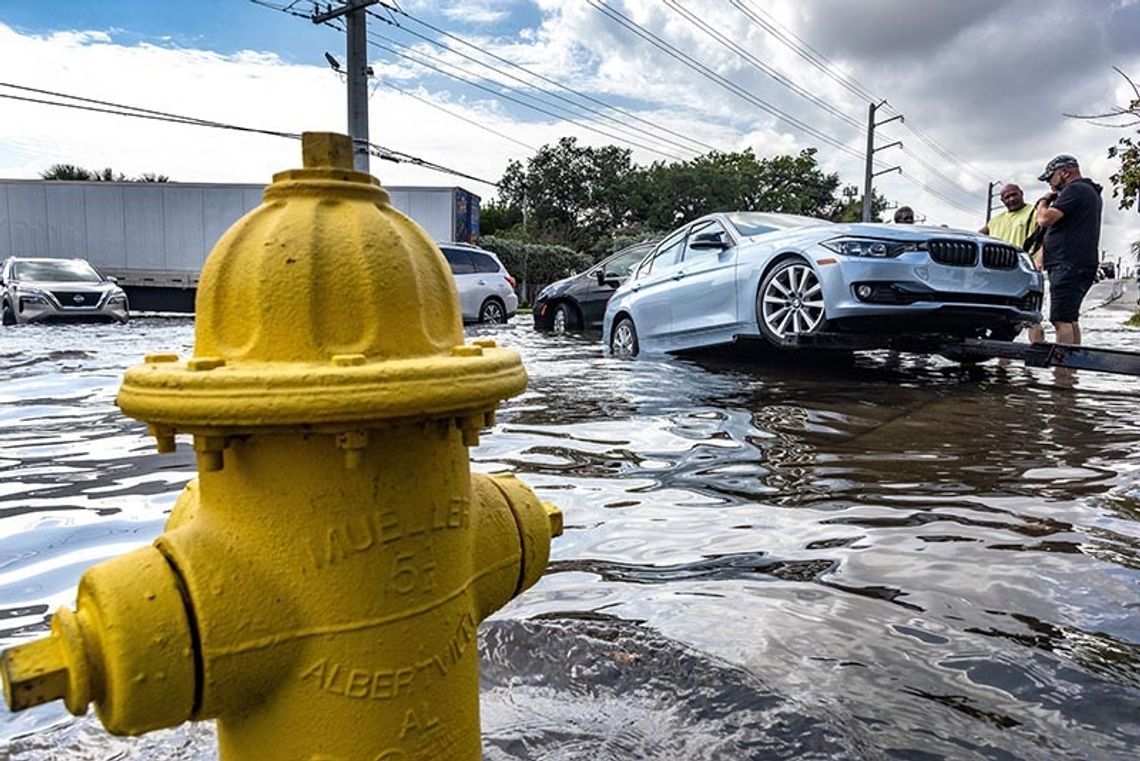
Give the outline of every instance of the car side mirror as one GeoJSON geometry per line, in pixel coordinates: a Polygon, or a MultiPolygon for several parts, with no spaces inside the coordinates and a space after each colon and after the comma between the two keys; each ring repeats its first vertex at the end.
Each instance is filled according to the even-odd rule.
{"type": "Polygon", "coordinates": [[[606,283],[606,274],[603,268],[599,268],[594,272],[597,282],[599,286],[604,286],[606,283]]]}
{"type": "Polygon", "coordinates": [[[695,236],[689,243],[689,248],[696,250],[723,250],[728,248],[728,243],[725,241],[723,232],[711,232],[709,233],[701,233],[695,236]]]}
{"type": "Polygon", "coordinates": [[[113,284],[117,284],[118,282],[118,278],[114,276],[107,276],[106,275],[105,280],[113,284]]]}

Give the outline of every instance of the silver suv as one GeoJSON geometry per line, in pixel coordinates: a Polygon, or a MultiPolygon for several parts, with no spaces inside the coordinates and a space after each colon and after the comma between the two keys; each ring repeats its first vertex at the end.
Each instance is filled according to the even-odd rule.
{"type": "Polygon", "coordinates": [[[464,243],[439,243],[440,247],[453,273],[459,296],[463,321],[497,324],[505,322],[515,314],[519,301],[514,290],[516,282],[494,253],[464,243]]]}
{"type": "Polygon", "coordinates": [[[10,325],[44,321],[95,321],[104,320],[125,323],[129,320],[129,309],[126,295],[113,279],[105,278],[83,259],[10,257],[0,265],[0,304],[3,325],[10,325]]]}

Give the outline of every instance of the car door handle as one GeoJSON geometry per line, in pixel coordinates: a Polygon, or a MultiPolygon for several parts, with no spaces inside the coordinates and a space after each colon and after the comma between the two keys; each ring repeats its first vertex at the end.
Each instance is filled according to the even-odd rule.
{"type": "Polygon", "coordinates": [[[639,284],[631,286],[630,290],[635,292],[640,290],[643,287],[639,284]]]}
{"type": "Polygon", "coordinates": [[[685,271],[679,271],[672,276],[672,279],[675,281],[682,279],[685,275],[685,271]]]}

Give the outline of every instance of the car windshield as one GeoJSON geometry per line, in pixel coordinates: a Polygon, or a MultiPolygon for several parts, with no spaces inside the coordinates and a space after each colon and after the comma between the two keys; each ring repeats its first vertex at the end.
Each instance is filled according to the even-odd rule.
{"type": "Polygon", "coordinates": [[[30,260],[15,262],[13,270],[14,279],[25,281],[64,282],[101,282],[102,278],[87,262],[80,260],[30,260]]]}
{"type": "Polygon", "coordinates": [[[729,221],[741,236],[747,237],[775,231],[824,224],[828,224],[823,220],[798,215],[754,212],[736,212],[725,215],[729,221]]]}

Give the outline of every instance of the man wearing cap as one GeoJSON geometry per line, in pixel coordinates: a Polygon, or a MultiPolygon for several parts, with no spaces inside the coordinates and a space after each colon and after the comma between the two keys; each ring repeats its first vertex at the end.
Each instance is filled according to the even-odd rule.
{"type": "MultiPolygon", "coordinates": [[[[995,216],[978,231],[985,235],[990,235],[1027,251],[1033,256],[1034,265],[1041,270],[1041,251],[1032,250],[1040,245],[1033,241],[1028,248],[1025,243],[1031,238],[1038,239],[1033,234],[1037,229],[1035,209],[1025,203],[1022,189],[1017,184],[1009,183],[1002,188],[1000,198],[1007,210],[995,216]]],[[[1038,322],[1028,326],[1028,338],[1031,343],[1043,342],[1045,337],[1043,328],[1038,322]]]]}
{"type": "Polygon", "coordinates": [[[1051,159],[1038,179],[1051,185],[1051,192],[1037,202],[1035,209],[1037,225],[1044,229],[1044,268],[1049,278],[1051,295],[1050,320],[1054,325],[1058,343],[1080,344],[1081,338],[1078,320],[1081,303],[1094,281],[1099,262],[1099,244],[1102,208],[1101,187],[1081,175],[1077,159],[1070,155],[1062,154],[1051,159]]]}

